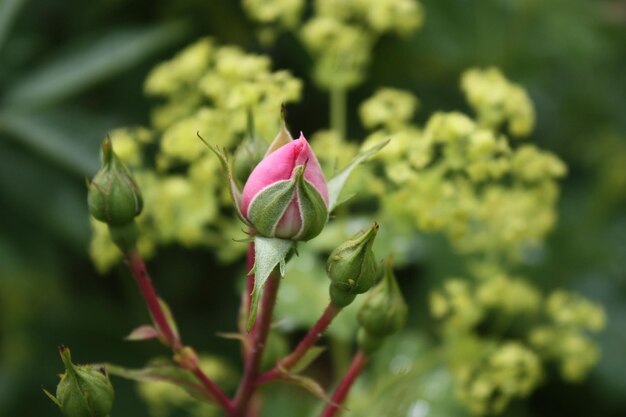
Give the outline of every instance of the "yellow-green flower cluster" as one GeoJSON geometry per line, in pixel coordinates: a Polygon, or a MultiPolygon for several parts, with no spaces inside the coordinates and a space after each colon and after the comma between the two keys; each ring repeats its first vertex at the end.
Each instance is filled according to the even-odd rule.
{"type": "Polygon", "coordinates": [[[420,3],[414,0],[316,0],[315,7],[317,15],[332,17],[340,20],[358,23],[370,31],[379,33],[394,32],[400,35],[406,35],[419,28],[423,20],[423,11],[420,3]]]}
{"type": "Polygon", "coordinates": [[[507,80],[497,68],[489,68],[487,69],[473,69],[464,73],[461,82],[461,86],[467,97],[470,104],[476,113],[480,124],[490,128],[497,128],[502,124],[506,123],[510,134],[516,137],[526,136],[533,130],[535,119],[534,109],[528,96],[522,87],[507,80]]]}
{"type": "MultiPolygon", "coordinates": [[[[555,207],[558,191],[556,180],[566,173],[565,165],[555,156],[532,145],[513,147],[505,135],[497,131],[497,124],[484,124],[458,112],[439,112],[432,115],[422,129],[410,123],[418,100],[411,93],[390,89],[381,89],[361,105],[360,113],[364,126],[377,129],[366,138],[363,149],[390,137],[392,142],[377,156],[389,181],[383,195],[384,210],[390,217],[411,224],[418,230],[433,232],[438,231],[445,232],[458,249],[467,253],[479,253],[506,257],[513,261],[520,261],[525,248],[540,244],[556,221],[555,207]]],[[[463,81],[479,78],[482,91],[496,90],[504,102],[517,95],[517,89],[500,74],[493,80],[489,77],[480,77],[481,70],[470,70],[463,75],[463,81]]],[[[480,95],[474,87],[466,90],[470,102],[480,95]]],[[[494,103],[492,108],[501,108],[494,103]]]]}
{"type": "Polygon", "coordinates": [[[466,405],[471,412],[478,415],[495,414],[502,412],[511,400],[528,396],[539,383],[542,376],[542,371],[540,359],[531,349],[518,342],[507,342],[495,346],[489,345],[481,346],[482,356],[472,361],[461,361],[453,371],[457,384],[457,395],[466,405]]]}
{"type": "Polygon", "coordinates": [[[599,358],[599,351],[593,340],[589,338],[588,333],[594,333],[603,329],[606,322],[605,313],[601,306],[586,299],[579,295],[561,290],[556,290],[548,297],[545,307],[549,322],[532,330],[529,336],[529,341],[542,355],[547,360],[556,360],[559,364],[561,374],[565,380],[577,382],[583,380],[599,358]]]}
{"type": "Polygon", "coordinates": [[[430,307],[432,315],[442,322],[443,343],[447,348],[447,361],[455,380],[458,398],[474,413],[483,415],[501,412],[512,398],[527,396],[539,384],[544,364],[551,361],[558,362],[563,379],[570,381],[581,381],[599,360],[599,353],[595,344],[585,333],[599,331],[605,326],[605,316],[601,307],[579,295],[557,289],[545,299],[527,279],[506,276],[498,266],[488,263],[473,265],[473,280],[452,278],[445,281],[441,289],[435,290],[430,294],[430,307]],[[479,326],[482,330],[479,337],[475,331],[479,326]]]}
{"type": "Polygon", "coordinates": [[[249,17],[265,25],[278,25],[286,28],[293,29],[299,23],[301,15],[305,5],[305,0],[243,0],[242,4],[245,11],[249,17]]]}
{"type": "Polygon", "coordinates": [[[422,23],[422,9],[420,3],[414,0],[316,0],[314,10],[314,15],[302,25],[299,34],[304,46],[314,58],[314,78],[321,87],[328,89],[349,89],[361,83],[370,60],[373,46],[382,34],[392,32],[405,36],[417,29],[422,23]]]}
{"type": "Polygon", "coordinates": [[[381,126],[391,129],[404,125],[412,119],[418,107],[418,99],[412,94],[402,90],[391,88],[381,88],[370,98],[360,105],[359,112],[363,125],[367,128],[373,128],[381,126]]]}
{"type": "Polygon", "coordinates": [[[318,16],[308,21],[302,28],[300,33],[302,41],[314,58],[315,66],[313,75],[316,82],[322,87],[328,89],[339,88],[346,89],[354,87],[362,82],[371,57],[371,51],[374,41],[372,35],[363,27],[342,21],[330,16],[318,16]]]}
{"type": "MultiPolygon", "coordinates": [[[[153,112],[152,127],[113,131],[111,139],[119,157],[131,168],[144,197],[145,209],[137,219],[141,232],[139,247],[148,256],[153,253],[157,244],[179,243],[188,246],[202,245],[216,248],[219,256],[229,260],[235,258],[245,250],[245,245],[233,243],[231,238],[241,234],[238,220],[226,214],[231,204],[218,161],[196,136],[197,132],[214,145],[232,149],[242,141],[246,133],[246,114],[249,109],[255,114],[254,128],[260,137],[272,138],[280,126],[279,111],[281,104],[298,100],[300,96],[301,82],[286,71],[272,71],[270,58],[260,55],[248,54],[235,47],[219,46],[209,39],[202,39],[181,52],[172,59],[157,66],[149,75],[145,84],[145,92],[162,100],[153,112]],[[157,150],[154,160],[145,160],[144,145],[157,143],[157,150]]],[[[121,255],[116,251],[103,228],[95,226],[90,252],[98,268],[103,271],[115,263],[121,255]]]]}

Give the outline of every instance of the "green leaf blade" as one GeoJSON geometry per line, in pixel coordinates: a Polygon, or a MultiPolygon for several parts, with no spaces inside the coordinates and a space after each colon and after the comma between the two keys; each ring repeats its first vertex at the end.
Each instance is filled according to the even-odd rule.
{"type": "MultiPolygon", "coordinates": [[[[284,264],[289,251],[293,248],[294,242],[289,240],[256,236],[254,241],[255,249],[255,265],[250,273],[254,272],[255,277],[249,316],[247,330],[250,331],[255,321],[258,308],[258,304],[265,285],[270,275],[278,265],[284,264]]],[[[284,268],[279,268],[281,276],[284,272],[284,268]]]]}
{"type": "Polygon", "coordinates": [[[342,190],[347,180],[354,169],[388,144],[390,140],[389,139],[376,145],[364,152],[356,156],[349,165],[338,174],[327,182],[329,197],[329,213],[339,204],[339,198],[342,190]]]}

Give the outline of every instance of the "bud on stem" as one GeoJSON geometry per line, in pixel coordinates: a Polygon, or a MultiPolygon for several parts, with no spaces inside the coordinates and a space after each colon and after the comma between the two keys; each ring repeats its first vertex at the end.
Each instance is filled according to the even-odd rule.
{"type": "Polygon", "coordinates": [[[389,256],[386,263],[384,275],[382,281],[368,294],[364,303],[358,313],[357,319],[361,327],[358,340],[360,346],[365,352],[370,353],[378,349],[384,339],[390,335],[399,331],[405,325],[408,309],[393,273],[392,262],[392,258],[389,256]]]}
{"type": "Polygon", "coordinates": [[[329,290],[332,303],[339,307],[345,307],[353,301],[357,294],[361,294],[369,290],[375,283],[378,276],[378,268],[372,248],[379,227],[376,222],[367,232],[361,231],[335,249],[330,255],[327,262],[326,271],[332,282],[329,290]]]}
{"type": "Polygon", "coordinates": [[[139,188],[126,167],[113,151],[110,138],[103,139],[101,154],[102,166],[89,184],[88,199],[89,211],[94,218],[113,226],[127,225],[142,211],[143,202],[139,188]]]}
{"type": "Polygon", "coordinates": [[[89,365],[77,366],[72,363],[70,351],[67,347],[61,346],[59,352],[66,369],[65,373],[61,375],[61,380],[58,384],[55,397],[48,392],[44,391],[60,408],[66,417],[105,417],[109,416],[114,401],[114,391],[104,368],[96,369],[89,365]]]}

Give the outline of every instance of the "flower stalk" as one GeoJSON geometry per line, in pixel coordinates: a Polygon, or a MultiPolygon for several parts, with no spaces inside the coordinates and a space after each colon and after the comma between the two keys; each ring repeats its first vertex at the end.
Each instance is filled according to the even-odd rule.
{"type": "Polygon", "coordinates": [[[257,386],[257,379],[263,353],[269,332],[278,290],[280,282],[280,275],[275,270],[270,276],[266,284],[261,302],[259,315],[252,330],[249,335],[250,345],[245,359],[243,376],[234,399],[232,417],[245,417],[255,390],[257,386]]]}
{"type": "MultiPolygon", "coordinates": [[[[136,280],[142,295],[159,333],[162,341],[165,345],[171,348],[175,356],[184,356],[189,357],[189,352],[194,352],[185,347],[180,337],[169,321],[154,287],[144,262],[138,250],[134,249],[125,253],[125,258],[136,280]],[[180,355],[182,351],[188,355],[180,355]]],[[[178,360],[180,366],[188,370],[193,374],[207,391],[215,402],[222,408],[227,415],[231,415],[233,408],[233,404],[217,384],[206,375],[199,366],[195,353],[190,353],[194,356],[188,361],[178,360]]]]}
{"type": "Polygon", "coordinates": [[[321,417],[331,417],[335,416],[348,394],[356,379],[364,368],[368,360],[368,356],[360,350],[355,355],[348,370],[340,382],[333,395],[330,403],[326,405],[320,416],[321,417]]]}
{"type": "Polygon", "coordinates": [[[259,384],[268,382],[280,378],[281,374],[295,366],[298,362],[308,351],[320,339],[335,317],[339,314],[342,309],[330,303],[326,308],[321,316],[296,347],[290,354],[278,362],[273,368],[259,376],[258,381],[259,384]]]}

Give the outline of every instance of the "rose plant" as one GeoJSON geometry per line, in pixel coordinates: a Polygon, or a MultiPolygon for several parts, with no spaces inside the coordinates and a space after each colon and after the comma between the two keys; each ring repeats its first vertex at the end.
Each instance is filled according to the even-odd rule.
{"type": "MultiPolygon", "coordinates": [[[[243,295],[242,318],[238,338],[242,343],[244,370],[239,386],[233,396],[229,396],[203,371],[196,351],[183,342],[171,312],[163,300],[158,296],[137,246],[140,231],[135,222],[143,207],[141,193],[128,169],[115,154],[110,139],[106,138],[102,145],[102,167],[89,184],[88,202],[90,212],[94,218],[108,225],[111,238],[122,252],[136,280],[152,318],[152,324],[139,327],[128,336],[132,340],[157,339],[172,351],[171,370],[148,368],[140,372],[143,378],[159,378],[183,387],[196,397],[219,406],[227,417],[244,417],[253,415],[253,398],[258,398],[257,387],[276,380],[299,385],[326,401],[321,417],[331,417],[337,413],[351,386],[369,358],[388,336],[400,329],[406,318],[406,307],[391,272],[391,262],[386,263],[385,272],[381,272],[371,248],[379,227],[376,223],[368,231],[362,231],[335,249],[328,259],[329,303],[322,315],[291,353],[277,361],[272,369],[262,370],[261,359],[266,345],[281,277],[286,263],[297,252],[296,245],[314,238],[322,232],[337,201],[346,179],[355,167],[388,143],[383,142],[361,154],[339,174],[327,182],[319,162],[303,134],[293,140],[285,125],[283,108],[283,126],[263,157],[251,172],[241,192],[234,178],[232,164],[225,152],[216,147],[208,145],[220,160],[229,183],[235,209],[241,219],[249,227],[248,284],[243,295]],[[361,324],[367,337],[359,337],[360,350],[355,354],[352,364],[340,381],[336,391],[331,396],[315,381],[298,373],[321,351],[314,346],[335,317],[359,295],[374,287],[376,296],[363,304],[361,324]],[[388,332],[367,332],[372,323],[388,332]]],[[[60,352],[68,370],[60,383],[56,398],[48,393],[67,417],[106,417],[111,409],[113,394],[106,366],[76,368],[70,361],[68,348],[60,352]]],[[[109,367],[113,374],[134,375],[132,371],[109,367]]]]}

